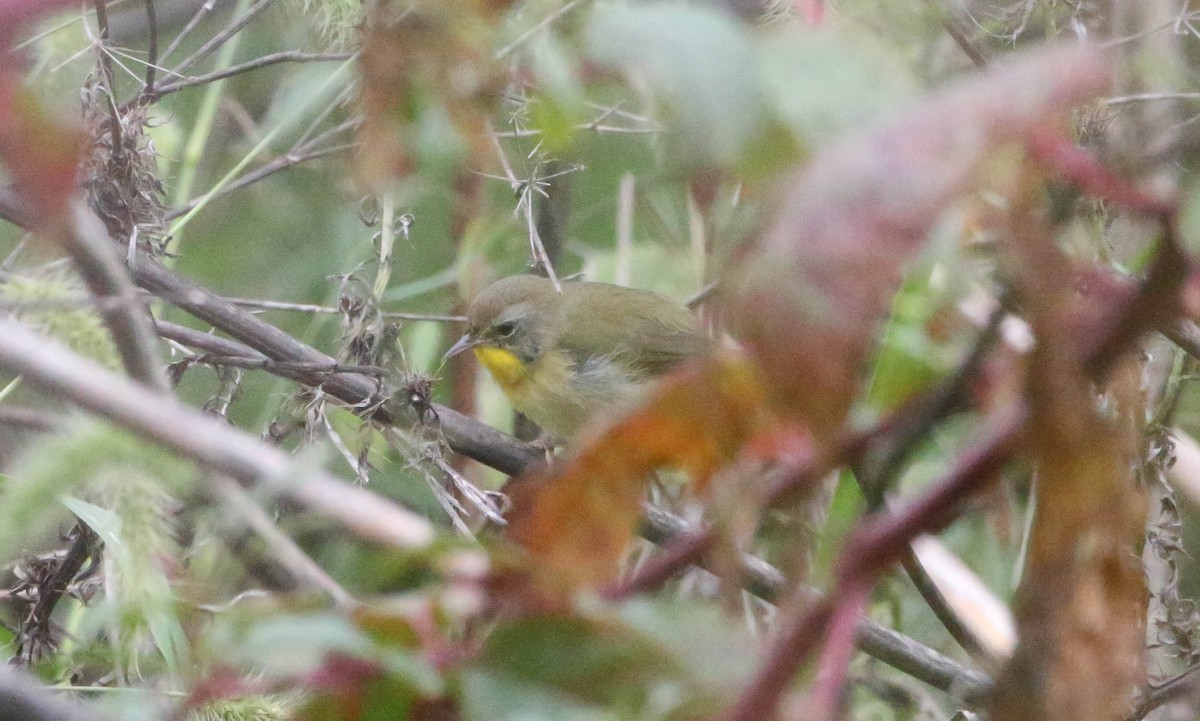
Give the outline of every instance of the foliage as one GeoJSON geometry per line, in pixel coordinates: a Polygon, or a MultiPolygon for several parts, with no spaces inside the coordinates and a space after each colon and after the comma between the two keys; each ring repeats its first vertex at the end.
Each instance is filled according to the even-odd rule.
{"type": "Polygon", "coordinates": [[[1190,10],[1049,2],[619,2],[604,0],[331,1],[71,4],[0,0],[0,303],[41,340],[30,349],[0,324],[0,555],[5,656],[123,718],[710,719],[942,718],[964,709],[1002,719],[1139,719],[1173,698],[1166,676],[1194,671],[1200,615],[1192,598],[1185,464],[1197,338],[1195,190],[1175,191],[1175,168],[1189,168],[1195,151],[1177,82],[1194,69],[1190,10]],[[556,457],[474,422],[534,436],[468,354],[438,360],[459,334],[467,302],[493,279],[523,271],[649,287],[696,306],[714,349],[649,384],[638,405],[601,414],[556,457]],[[78,355],[102,365],[83,388],[56,374],[78,355]],[[102,415],[108,422],[67,419],[64,407],[102,415]],[[1110,47],[1055,41],[1073,33],[1110,47]]]}

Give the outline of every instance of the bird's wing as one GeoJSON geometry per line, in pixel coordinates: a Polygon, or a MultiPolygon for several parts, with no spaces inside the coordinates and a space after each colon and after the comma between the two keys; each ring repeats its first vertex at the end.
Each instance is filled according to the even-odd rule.
{"type": "Polygon", "coordinates": [[[710,341],[700,332],[696,317],[685,308],[656,293],[608,285],[590,283],[577,285],[570,293],[565,306],[564,330],[560,340],[560,347],[573,354],[580,363],[594,357],[610,357],[639,375],[651,376],[660,374],[681,361],[702,353],[710,341]]]}

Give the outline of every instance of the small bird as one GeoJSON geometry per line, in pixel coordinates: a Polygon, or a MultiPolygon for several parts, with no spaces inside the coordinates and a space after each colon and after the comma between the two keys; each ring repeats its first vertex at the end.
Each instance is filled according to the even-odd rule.
{"type": "Polygon", "coordinates": [[[514,406],[557,440],[571,440],[593,414],[633,403],[646,383],[682,361],[702,353],[710,345],[690,310],[659,293],[594,282],[563,282],[561,294],[546,277],[520,275],[501,279],[480,292],[468,308],[468,332],[446,352],[445,359],[471,348],[514,406]]]}

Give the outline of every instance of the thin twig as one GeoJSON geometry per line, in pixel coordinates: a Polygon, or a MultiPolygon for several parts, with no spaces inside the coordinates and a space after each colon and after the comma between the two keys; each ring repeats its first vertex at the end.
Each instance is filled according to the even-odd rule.
{"type": "Polygon", "coordinates": [[[120,112],[115,97],[115,90],[111,56],[104,50],[109,37],[109,28],[106,7],[107,0],[94,0],[94,6],[99,34],[96,42],[99,53],[99,61],[107,103],[109,108],[111,125],[109,129],[112,137],[112,154],[119,157],[122,152],[122,128],[120,112]]]}
{"type": "MultiPolygon", "coordinates": [[[[344,311],[335,307],[312,304],[293,303],[277,301],[230,297],[228,301],[243,307],[271,310],[289,311],[322,314],[339,315],[344,311]]],[[[467,320],[466,316],[454,315],[410,313],[390,311],[381,313],[382,317],[406,320],[441,322],[463,322],[467,320]]]]}
{"type": "Polygon", "coordinates": [[[346,60],[352,55],[348,53],[316,53],[300,51],[283,51],[260,57],[244,63],[202,75],[189,77],[173,82],[164,84],[154,89],[153,94],[156,98],[171,94],[187,88],[202,85],[272,65],[288,62],[318,62],[346,60]]]}
{"type": "MultiPolygon", "coordinates": [[[[836,469],[849,463],[864,452],[872,438],[888,427],[889,420],[867,430],[849,432],[842,440],[832,443],[826,451],[795,467],[782,467],[773,470],[764,481],[768,489],[764,497],[764,506],[770,506],[782,503],[800,489],[809,488],[836,469]]],[[[610,599],[623,599],[657,588],[688,566],[701,563],[703,558],[714,546],[718,539],[716,526],[707,526],[689,535],[676,538],[658,554],[642,565],[638,571],[615,586],[604,591],[603,595],[610,599]]]]}
{"type": "Polygon", "coordinates": [[[179,75],[196,62],[212,53],[224,44],[271,4],[275,0],[260,0],[248,9],[245,14],[234,20],[220,32],[215,35],[173,69],[173,73],[179,75]]]}
{"type": "MultiPolygon", "coordinates": [[[[971,704],[978,703],[992,686],[991,680],[983,674],[968,668],[930,648],[898,632],[864,617],[857,620],[855,643],[861,651],[933,687],[971,704]]],[[[739,572],[743,584],[750,592],[768,602],[775,603],[789,590],[788,582],[781,571],[758,557],[741,553],[739,572]]],[[[650,504],[643,504],[642,536],[657,545],[669,545],[673,540],[693,536],[698,530],[680,517],[650,504]]],[[[794,592],[810,606],[821,602],[822,594],[814,588],[803,586],[794,592]]],[[[715,572],[723,569],[720,564],[704,557],[699,565],[715,572]]]]}
{"type": "Polygon", "coordinates": [[[685,301],[684,305],[690,309],[694,309],[707,300],[715,293],[719,286],[719,280],[712,280],[685,301]]]}
{"type": "Polygon", "coordinates": [[[501,60],[515,49],[524,43],[535,34],[549,25],[585,0],[571,0],[553,11],[506,46],[497,51],[493,57],[494,60],[501,60]]]}
{"type": "MultiPolygon", "coordinates": [[[[895,433],[882,439],[883,451],[869,456],[855,467],[855,477],[872,512],[887,513],[884,494],[911,455],[928,437],[933,426],[952,412],[961,404],[971,382],[997,337],[1001,323],[1007,314],[1007,304],[1002,301],[996,307],[965,358],[951,377],[920,399],[910,422],[897,425],[895,433]]],[[[990,668],[996,668],[999,662],[971,629],[964,624],[927,572],[911,547],[902,552],[899,562],[927,605],[952,637],[972,658],[990,668]]]]}
{"type": "Polygon", "coordinates": [[[487,132],[505,176],[512,189],[518,196],[518,212],[523,206],[525,219],[531,247],[531,252],[536,263],[541,266],[557,291],[562,293],[562,287],[537,230],[532,211],[532,195],[535,191],[538,178],[531,178],[526,181],[518,180],[497,136],[489,121],[487,132]]]}
{"type": "Polygon", "coordinates": [[[979,70],[989,66],[993,58],[991,52],[979,42],[974,32],[969,18],[964,17],[965,11],[949,8],[944,5],[942,0],[926,0],[926,5],[932,8],[937,15],[943,27],[963,52],[979,70]]]}
{"type": "Polygon", "coordinates": [[[205,0],[197,9],[195,13],[162,53],[161,58],[164,61],[171,56],[174,52],[199,23],[215,8],[215,0],[205,0]]]}
{"type": "Polygon", "coordinates": [[[295,165],[352,149],[358,146],[357,142],[341,144],[303,153],[289,153],[261,166],[222,187],[216,192],[202,195],[181,206],[168,211],[164,216],[164,220],[173,220],[186,214],[206,201],[210,201],[246,187],[276,173],[295,165]]]}
{"type": "Polygon", "coordinates": [[[1200,664],[1196,664],[1175,675],[1159,684],[1149,687],[1138,700],[1134,710],[1130,715],[1126,717],[1126,721],[1140,721],[1155,710],[1188,694],[1194,694],[1200,690],[1200,664]]]}

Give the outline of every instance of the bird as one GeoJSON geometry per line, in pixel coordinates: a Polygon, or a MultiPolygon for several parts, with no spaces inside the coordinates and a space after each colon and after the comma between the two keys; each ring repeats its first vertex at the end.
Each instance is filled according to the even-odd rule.
{"type": "Polygon", "coordinates": [[[682,305],[659,293],[604,283],[579,281],[561,283],[561,291],[547,278],[530,274],[505,277],[488,286],[471,301],[467,313],[468,331],[445,353],[444,360],[471,349],[516,409],[538,425],[552,440],[570,442],[597,413],[631,406],[650,382],[683,362],[704,353],[710,344],[694,314],[682,305]]]}

